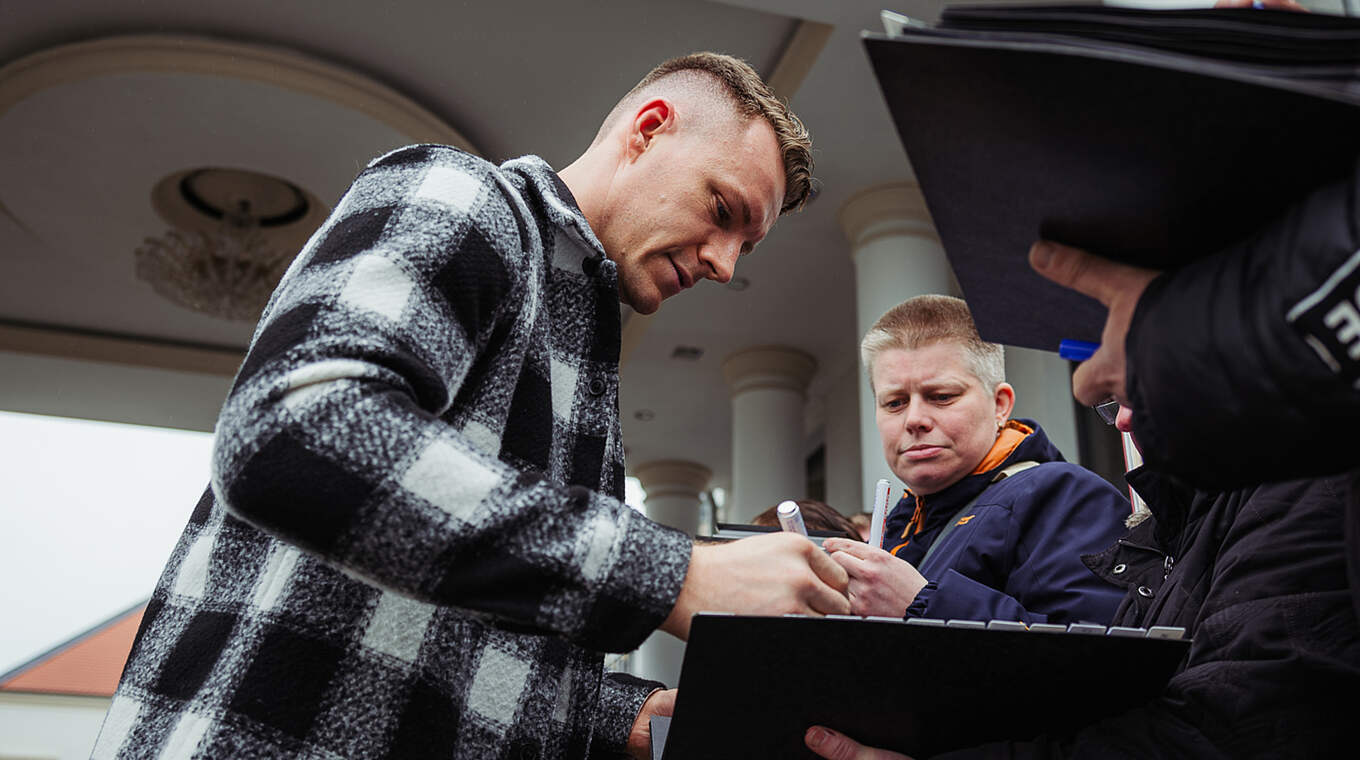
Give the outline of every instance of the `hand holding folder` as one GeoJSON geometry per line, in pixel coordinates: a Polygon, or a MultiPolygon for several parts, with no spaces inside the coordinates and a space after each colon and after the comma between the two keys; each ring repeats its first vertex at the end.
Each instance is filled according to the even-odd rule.
{"type": "Polygon", "coordinates": [[[645,758],[652,754],[652,746],[663,746],[665,742],[664,728],[658,735],[657,726],[667,726],[666,722],[673,713],[676,697],[676,689],[666,689],[653,692],[644,702],[635,720],[627,741],[627,753],[634,758],[645,758]]]}
{"type": "Polygon", "coordinates": [[[1158,275],[1155,271],[1103,259],[1084,251],[1048,241],[1040,241],[1031,248],[1030,261],[1036,272],[1055,283],[1097,300],[1107,309],[1107,317],[1101,336],[1100,346],[1092,356],[1081,364],[1073,374],[1073,393],[1080,402],[1093,406],[1111,397],[1122,403],[1127,401],[1125,390],[1125,341],[1138,301],[1146,287],[1158,275]]]}

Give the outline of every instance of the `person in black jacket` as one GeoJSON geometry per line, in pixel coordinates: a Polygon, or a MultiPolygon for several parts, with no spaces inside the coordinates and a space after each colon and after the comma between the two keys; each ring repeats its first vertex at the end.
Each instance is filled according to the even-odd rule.
{"type": "Polygon", "coordinates": [[[1136,410],[1131,424],[1148,452],[1148,463],[1197,487],[1223,489],[1283,478],[1349,473],[1349,504],[1345,528],[1353,600],[1360,615],[1360,447],[1352,436],[1360,426],[1360,166],[1347,179],[1313,192],[1252,238],[1173,272],[1159,273],[1115,263],[1069,247],[1041,240],[1030,252],[1031,263],[1042,276],[1100,300],[1110,310],[1100,348],[1073,376],[1074,396],[1091,405],[1112,396],[1136,410]]]}
{"type": "Polygon", "coordinates": [[[1268,472],[1271,479],[1340,473],[1360,467],[1360,451],[1351,434],[1360,424],[1360,167],[1347,180],[1316,190],[1250,239],[1174,271],[1159,273],[1113,262],[1055,243],[1040,240],[1030,252],[1031,263],[1042,276],[1102,301],[1110,310],[1099,351],[1075,371],[1073,393],[1083,403],[1094,404],[1112,397],[1135,408],[1133,425],[1148,452],[1149,464],[1201,487],[1226,488],[1258,482],[1268,472]]]}
{"type": "MultiPolygon", "coordinates": [[[[1341,535],[1346,479],[1340,476],[1283,482],[1223,492],[1196,491],[1146,465],[1127,474],[1128,480],[1148,504],[1149,514],[1105,552],[1083,558],[1095,573],[1127,591],[1112,624],[1132,627],[1179,626],[1194,639],[1188,656],[1157,700],[1066,736],[1042,736],[1033,741],[997,743],[944,754],[937,758],[1156,758],[1335,757],[1352,741],[1354,715],[1360,715],[1360,627],[1350,608],[1344,547],[1341,535]]],[[[903,755],[861,746],[841,734],[817,727],[808,731],[807,745],[830,760],[890,760],[903,755]]],[[[1120,409],[1119,428],[1129,433],[1130,410],[1120,409]]]]}
{"type": "MultiPolygon", "coordinates": [[[[1360,165],[1356,164],[1347,178],[1312,192],[1247,240],[1174,271],[1162,273],[1123,265],[1050,241],[1038,241],[1030,251],[1031,264],[1040,275],[1101,301],[1109,310],[1100,348],[1073,376],[1073,394],[1087,405],[1114,398],[1136,410],[1133,425],[1148,452],[1148,463],[1195,486],[1216,489],[1235,488],[1276,479],[1350,473],[1346,534],[1353,601],[1360,616],[1360,447],[1351,436],[1360,425],[1360,165]]],[[[1287,0],[1264,0],[1267,8],[1303,10],[1287,0]]],[[[1238,0],[1220,0],[1219,5],[1246,5],[1238,0]]]]}

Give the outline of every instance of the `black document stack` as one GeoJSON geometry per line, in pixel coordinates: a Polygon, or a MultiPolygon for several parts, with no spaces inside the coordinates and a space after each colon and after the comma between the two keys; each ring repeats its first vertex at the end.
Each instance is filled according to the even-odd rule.
{"type": "Polygon", "coordinates": [[[1063,337],[1097,341],[1105,312],[1098,303],[1050,284],[1031,272],[1025,258],[1031,242],[1043,236],[1112,258],[1164,270],[1240,241],[1309,190],[1349,174],[1360,152],[1360,18],[1253,9],[1159,10],[1070,6],[951,6],[933,26],[884,13],[889,34],[865,34],[866,49],[941,238],[984,340],[1054,351],[1063,337]]]}

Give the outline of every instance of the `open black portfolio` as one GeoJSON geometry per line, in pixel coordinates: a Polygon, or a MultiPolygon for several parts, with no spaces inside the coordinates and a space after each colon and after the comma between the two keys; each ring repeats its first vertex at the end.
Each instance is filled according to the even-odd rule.
{"type": "Polygon", "coordinates": [[[804,732],[812,725],[830,726],[864,743],[920,757],[995,740],[1022,740],[1046,733],[1062,733],[1143,704],[1159,694],[1191,645],[1183,638],[1156,638],[1156,633],[1088,626],[1088,633],[985,629],[975,622],[966,627],[907,623],[900,620],[842,617],[771,617],[701,614],[694,617],[682,667],[674,715],[670,722],[654,721],[654,758],[664,740],[664,760],[779,758],[815,758],[803,745],[804,732]]]}
{"type": "Polygon", "coordinates": [[[1050,284],[1031,271],[1025,258],[1031,243],[1042,236],[1129,263],[1162,269],[1219,251],[1250,236],[1310,190],[1347,176],[1360,154],[1360,19],[1309,13],[1246,9],[1146,10],[1112,6],[951,6],[934,25],[884,13],[889,34],[865,33],[865,47],[941,240],[984,340],[1054,351],[1062,338],[1097,341],[1105,310],[1095,301],[1050,284]]]}

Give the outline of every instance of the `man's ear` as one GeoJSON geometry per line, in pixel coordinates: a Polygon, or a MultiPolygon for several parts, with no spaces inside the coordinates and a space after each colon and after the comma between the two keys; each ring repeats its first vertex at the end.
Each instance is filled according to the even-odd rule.
{"type": "Polygon", "coordinates": [[[656,97],[645,102],[639,107],[630,123],[627,143],[629,160],[634,160],[647,150],[657,136],[673,129],[675,125],[675,110],[672,102],[662,97],[656,97]]]}

